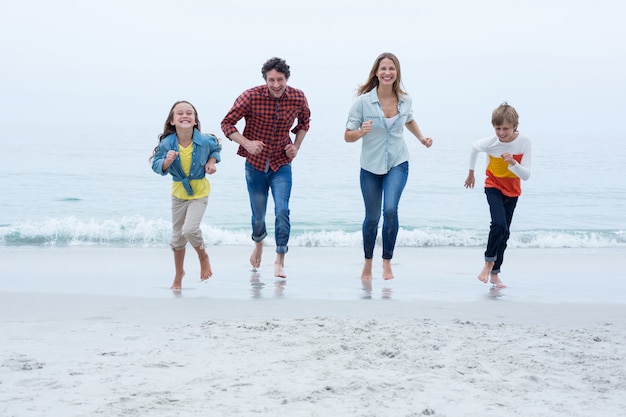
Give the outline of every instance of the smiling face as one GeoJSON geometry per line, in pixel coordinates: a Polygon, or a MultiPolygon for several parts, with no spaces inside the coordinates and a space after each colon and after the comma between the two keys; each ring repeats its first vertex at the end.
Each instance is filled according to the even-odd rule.
{"type": "Polygon", "coordinates": [[[196,113],[194,109],[190,104],[185,102],[182,102],[177,104],[172,110],[172,117],[170,123],[173,126],[177,129],[189,129],[194,127],[198,124],[197,119],[196,113]]]}
{"type": "Polygon", "coordinates": [[[397,78],[397,69],[394,61],[388,58],[385,58],[380,61],[376,74],[380,87],[385,85],[392,86],[397,78]]]}
{"type": "Polygon", "coordinates": [[[514,140],[517,136],[516,126],[514,126],[510,123],[508,121],[504,121],[501,125],[494,125],[495,132],[501,142],[510,142],[514,140]]]}
{"type": "Polygon", "coordinates": [[[280,98],[286,90],[287,84],[287,79],[284,73],[278,71],[274,69],[272,69],[265,74],[266,82],[271,95],[275,98],[280,98]]]}

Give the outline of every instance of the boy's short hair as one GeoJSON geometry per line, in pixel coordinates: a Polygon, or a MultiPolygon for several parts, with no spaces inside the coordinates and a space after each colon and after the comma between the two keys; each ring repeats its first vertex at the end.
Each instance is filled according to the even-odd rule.
{"type": "Polygon", "coordinates": [[[519,124],[519,117],[517,112],[514,107],[510,106],[507,102],[504,102],[493,111],[492,116],[492,126],[501,126],[505,122],[509,122],[516,130],[519,124]]]}

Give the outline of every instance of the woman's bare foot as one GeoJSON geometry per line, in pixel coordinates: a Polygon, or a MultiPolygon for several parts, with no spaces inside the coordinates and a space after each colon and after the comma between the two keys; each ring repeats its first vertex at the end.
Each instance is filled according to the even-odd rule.
{"type": "Polygon", "coordinates": [[[365,259],[365,260],[361,276],[362,281],[363,280],[372,280],[372,259],[365,259]]]}
{"type": "Polygon", "coordinates": [[[284,271],[284,260],[285,254],[283,253],[279,253],[274,264],[274,273],[275,277],[281,278],[285,278],[287,277],[285,272],[284,271]]]}
{"type": "Polygon", "coordinates": [[[255,270],[259,268],[261,264],[262,255],[263,249],[263,241],[259,242],[255,242],[255,247],[250,257],[250,262],[252,266],[255,270]]]}
{"type": "Polygon", "coordinates": [[[481,282],[486,283],[487,283],[491,274],[491,271],[493,267],[495,262],[485,262],[485,264],[482,270],[478,276],[478,278],[481,282]]]}
{"type": "Polygon", "coordinates": [[[389,259],[383,259],[382,263],[383,267],[383,279],[385,280],[389,280],[394,279],[394,275],[392,271],[391,264],[391,260],[389,259]]]}
{"type": "Polygon", "coordinates": [[[493,286],[497,288],[506,288],[506,287],[501,281],[499,278],[498,274],[490,274],[490,281],[493,286]]]}

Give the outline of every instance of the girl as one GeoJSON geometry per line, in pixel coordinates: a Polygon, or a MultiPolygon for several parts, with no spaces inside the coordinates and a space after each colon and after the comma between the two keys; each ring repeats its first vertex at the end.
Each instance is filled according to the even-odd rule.
{"type": "Polygon", "coordinates": [[[177,101],[172,107],[165,123],[163,133],[159,135],[159,144],[155,148],[151,158],[153,171],[161,175],[171,174],[173,180],[172,189],[172,236],[170,244],[174,254],[175,276],[171,289],[181,290],[184,273],[184,261],[186,245],[188,241],[198,254],[200,265],[200,279],[204,281],[212,276],[212,272],[209,257],[206,251],[200,226],[208,201],[211,186],[205,175],[216,173],[216,165],[220,160],[221,145],[217,137],[201,133],[197,111],[193,105],[186,101],[177,101]]]}

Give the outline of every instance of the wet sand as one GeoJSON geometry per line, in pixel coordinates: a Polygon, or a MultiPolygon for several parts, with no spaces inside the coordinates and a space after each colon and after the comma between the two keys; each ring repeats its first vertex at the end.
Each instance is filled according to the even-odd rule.
{"type": "Polygon", "coordinates": [[[171,291],[172,259],[168,249],[0,248],[0,332],[0,416],[64,415],[69,416],[170,416],[174,415],[371,416],[594,416],[621,415],[626,406],[623,393],[626,389],[626,307],[624,288],[617,276],[623,258],[620,250],[511,250],[502,278],[509,287],[498,292],[474,278],[480,266],[481,249],[451,248],[402,249],[396,253],[395,281],[383,282],[379,262],[370,291],[360,282],[360,253],[352,248],[292,248],[287,259],[287,280],[274,279],[270,248],[259,271],[253,273],[247,264],[250,247],[209,248],[215,276],[206,283],[199,283],[197,260],[189,256],[183,291],[171,291]]]}

